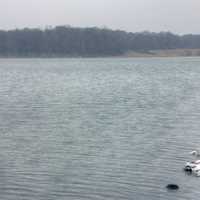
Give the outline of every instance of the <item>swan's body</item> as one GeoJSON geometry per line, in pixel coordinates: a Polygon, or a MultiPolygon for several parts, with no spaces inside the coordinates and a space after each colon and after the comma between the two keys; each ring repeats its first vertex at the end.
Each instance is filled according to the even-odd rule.
{"type": "Polygon", "coordinates": [[[200,176],[200,165],[198,165],[192,169],[192,171],[196,176],[200,176]]]}
{"type": "Polygon", "coordinates": [[[194,168],[198,166],[200,166],[200,160],[195,160],[197,161],[187,162],[186,163],[185,167],[189,167],[194,168]]]}
{"type": "MultiPolygon", "coordinates": [[[[200,176],[200,160],[195,160],[197,161],[187,162],[186,164],[184,168],[184,169],[186,172],[195,174],[196,176],[200,176]]],[[[195,156],[198,157],[200,156],[200,149],[196,149],[198,150],[195,150],[191,152],[190,153],[190,154],[195,156]]]]}
{"type": "Polygon", "coordinates": [[[197,161],[187,162],[184,168],[185,171],[191,173],[195,174],[196,176],[200,176],[200,160],[195,160],[197,161]]]}

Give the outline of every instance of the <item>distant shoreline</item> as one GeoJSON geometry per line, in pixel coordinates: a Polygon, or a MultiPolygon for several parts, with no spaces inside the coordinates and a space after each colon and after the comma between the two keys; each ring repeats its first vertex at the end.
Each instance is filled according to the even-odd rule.
{"type": "Polygon", "coordinates": [[[191,34],[185,35],[178,35],[168,32],[163,32],[155,33],[146,31],[137,33],[122,31],[124,30],[114,30],[106,28],[100,28],[96,27],[86,28],[63,26],[58,26],[44,29],[34,28],[29,28],[9,30],[0,30],[0,57],[7,58],[13,57],[22,58],[77,58],[86,58],[93,57],[91,58],[106,57],[165,57],[188,56],[200,56],[200,35],[195,35],[191,34]]]}
{"type": "Polygon", "coordinates": [[[13,58],[30,59],[38,58],[39,59],[49,59],[58,58],[62,59],[73,58],[114,58],[144,58],[163,57],[200,57],[200,49],[168,49],[164,50],[158,50],[140,51],[142,52],[136,51],[130,51],[126,53],[119,55],[111,56],[113,55],[105,55],[89,56],[91,55],[85,56],[77,56],[69,55],[71,56],[65,55],[50,55],[24,56],[0,56],[0,59],[9,59],[13,58]]]}

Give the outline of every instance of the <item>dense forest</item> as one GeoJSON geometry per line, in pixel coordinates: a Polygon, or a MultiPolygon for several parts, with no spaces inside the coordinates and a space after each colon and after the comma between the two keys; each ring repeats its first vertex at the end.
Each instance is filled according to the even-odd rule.
{"type": "Polygon", "coordinates": [[[200,35],[177,35],[167,32],[154,33],[150,32],[130,33],[125,31],[95,28],[78,28],[67,26],[58,26],[54,28],[38,29],[30,29],[28,28],[5,31],[0,29],[0,57],[7,57],[13,56],[20,57],[50,57],[59,56],[63,57],[78,56],[114,56],[121,55],[129,51],[143,52],[151,50],[166,49],[176,49],[180,48],[191,49],[195,49],[200,48],[200,35]]]}

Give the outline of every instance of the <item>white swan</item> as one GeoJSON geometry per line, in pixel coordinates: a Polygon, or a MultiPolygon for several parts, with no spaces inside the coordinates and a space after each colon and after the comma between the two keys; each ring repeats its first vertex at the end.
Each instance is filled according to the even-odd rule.
{"type": "Polygon", "coordinates": [[[191,152],[190,153],[190,154],[196,156],[200,156],[200,150],[195,150],[191,152]]]}

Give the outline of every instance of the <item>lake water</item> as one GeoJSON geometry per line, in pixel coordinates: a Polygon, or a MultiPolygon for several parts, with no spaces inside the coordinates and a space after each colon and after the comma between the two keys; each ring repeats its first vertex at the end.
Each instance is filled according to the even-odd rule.
{"type": "Polygon", "coordinates": [[[0,199],[7,200],[107,200],[133,200],[137,199],[148,200],[198,200],[200,195],[200,178],[185,174],[182,169],[186,161],[194,158],[187,153],[200,146],[200,58],[141,58],[119,59],[106,58],[104,59],[0,59],[0,199]],[[177,183],[181,189],[175,192],[167,191],[165,186],[170,183],[177,183]]]}

